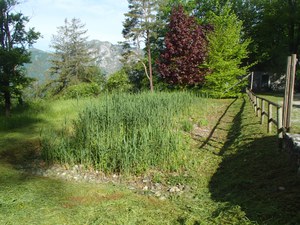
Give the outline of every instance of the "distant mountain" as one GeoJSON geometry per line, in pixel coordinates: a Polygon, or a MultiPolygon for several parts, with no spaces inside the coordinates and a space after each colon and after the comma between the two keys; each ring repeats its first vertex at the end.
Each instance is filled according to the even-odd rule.
{"type": "MultiPolygon", "coordinates": [[[[115,45],[109,42],[104,42],[96,40],[88,41],[88,45],[92,52],[94,52],[94,56],[96,59],[97,64],[101,69],[103,73],[107,76],[114,73],[122,68],[122,64],[120,60],[122,56],[123,50],[121,45],[115,45]]],[[[29,76],[37,79],[41,82],[45,81],[48,76],[48,70],[51,66],[51,53],[40,50],[38,49],[32,48],[30,49],[31,55],[31,63],[25,65],[29,76]]]]}
{"type": "Polygon", "coordinates": [[[122,68],[122,64],[120,61],[121,57],[122,59],[122,54],[124,51],[121,45],[113,45],[112,43],[108,42],[104,42],[96,40],[91,40],[93,41],[88,42],[88,45],[91,50],[95,53],[94,57],[96,57],[96,60],[97,64],[107,76],[119,70],[122,68]]]}
{"type": "Polygon", "coordinates": [[[46,73],[49,68],[50,68],[51,64],[50,61],[51,55],[52,54],[47,52],[33,48],[30,49],[31,55],[31,62],[30,64],[26,64],[25,67],[27,70],[28,76],[35,78],[40,82],[44,82],[46,79],[47,73],[46,73]]]}

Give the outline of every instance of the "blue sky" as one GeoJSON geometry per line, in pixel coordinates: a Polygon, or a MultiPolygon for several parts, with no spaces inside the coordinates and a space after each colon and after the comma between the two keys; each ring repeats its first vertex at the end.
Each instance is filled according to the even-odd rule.
{"type": "Polygon", "coordinates": [[[121,32],[122,32],[122,23],[125,19],[124,14],[128,9],[128,5],[127,0],[21,0],[21,4],[15,8],[16,11],[20,11],[25,15],[30,17],[29,27],[35,27],[36,31],[41,32],[42,36],[34,46],[35,47],[42,50],[51,51],[49,46],[51,41],[52,35],[57,35],[57,27],[64,25],[64,19],[67,18],[70,20],[75,17],[80,19],[86,26],[84,27],[88,30],[87,34],[90,40],[96,39],[102,41],[108,41],[115,44],[119,41],[123,40],[121,32]]]}

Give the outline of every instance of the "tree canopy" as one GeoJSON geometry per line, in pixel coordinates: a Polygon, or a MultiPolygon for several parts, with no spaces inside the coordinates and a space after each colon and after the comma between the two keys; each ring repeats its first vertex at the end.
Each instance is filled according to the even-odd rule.
{"type": "Polygon", "coordinates": [[[93,58],[89,49],[87,45],[87,39],[85,25],[81,23],[80,19],[74,18],[70,21],[65,18],[64,25],[57,28],[57,35],[53,35],[51,47],[55,50],[52,61],[51,73],[57,77],[55,77],[56,87],[55,85],[56,90],[54,94],[56,94],[60,92],[67,87],[74,84],[82,82],[92,82],[91,67],[95,66],[93,58]]]}
{"type": "Polygon", "coordinates": [[[249,39],[243,40],[241,36],[242,34],[242,23],[232,11],[230,4],[226,4],[223,8],[219,6],[218,13],[211,12],[208,17],[208,21],[214,27],[213,31],[208,34],[209,47],[208,48],[208,57],[207,64],[210,70],[210,74],[205,77],[205,87],[213,92],[216,96],[226,96],[235,95],[240,92],[244,82],[239,81],[243,75],[246,75],[249,66],[243,66],[243,60],[248,58],[248,48],[250,41],[249,39]]]}
{"type": "Polygon", "coordinates": [[[156,37],[155,28],[157,24],[156,18],[157,19],[156,15],[159,1],[155,0],[128,0],[129,6],[128,5],[129,11],[125,15],[126,18],[123,24],[123,29],[122,33],[127,42],[127,47],[132,47],[136,49],[136,51],[131,51],[129,52],[134,53],[136,60],[143,64],[145,73],[149,80],[150,91],[154,91],[153,80],[152,57],[151,44],[154,43],[150,40],[156,37]],[[141,49],[144,44],[146,51],[146,57],[148,62],[148,66],[144,61],[144,55],[141,49]]]}
{"type": "Polygon", "coordinates": [[[26,75],[23,65],[30,62],[30,54],[27,49],[40,37],[40,33],[35,31],[34,28],[26,29],[25,25],[29,22],[29,18],[20,13],[13,12],[14,7],[19,4],[19,1],[13,0],[1,0],[0,3],[0,90],[1,96],[4,100],[5,108],[5,112],[7,116],[9,115],[11,110],[12,98],[16,97],[20,99],[22,98],[22,89],[30,83],[30,79],[26,75]]]}
{"type": "Polygon", "coordinates": [[[169,83],[173,85],[187,86],[203,84],[204,78],[208,71],[207,68],[201,68],[200,65],[204,63],[207,56],[207,45],[206,32],[208,31],[208,27],[197,24],[195,18],[190,16],[185,13],[183,7],[180,5],[173,9],[170,19],[170,22],[168,28],[168,32],[165,38],[165,49],[157,62],[159,71],[164,79],[169,83]]]}

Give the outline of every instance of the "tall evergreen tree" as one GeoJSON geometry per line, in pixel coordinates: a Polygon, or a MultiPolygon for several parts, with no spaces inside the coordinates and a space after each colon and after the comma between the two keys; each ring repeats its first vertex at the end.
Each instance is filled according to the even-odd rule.
{"type": "Polygon", "coordinates": [[[209,27],[198,25],[195,18],[185,14],[183,7],[181,5],[174,8],[171,15],[169,29],[165,39],[165,49],[161,55],[157,63],[159,71],[164,79],[172,85],[190,86],[197,85],[202,85],[204,78],[208,71],[206,68],[201,68],[200,65],[203,64],[207,56],[207,45],[206,32],[208,31],[209,27]]]}
{"type": "Polygon", "coordinates": [[[225,94],[230,94],[234,95],[240,91],[243,83],[239,83],[239,78],[245,74],[249,66],[242,66],[242,61],[248,57],[248,52],[247,48],[250,42],[249,39],[245,40],[242,39],[242,23],[232,11],[230,5],[227,4],[218,10],[218,14],[211,12],[209,19],[209,22],[213,25],[214,29],[208,36],[209,43],[208,66],[212,74],[207,75],[205,86],[219,96],[225,94]]]}
{"type": "Polygon", "coordinates": [[[152,58],[151,45],[151,38],[156,37],[155,29],[156,23],[156,16],[158,4],[158,0],[128,0],[129,6],[128,5],[129,11],[125,15],[126,18],[123,24],[124,28],[122,32],[123,36],[127,41],[127,47],[133,47],[137,50],[134,52],[136,56],[140,54],[143,56],[137,60],[142,63],[144,67],[146,76],[148,77],[151,91],[154,91],[153,80],[152,58]],[[146,49],[146,57],[148,62],[148,66],[144,61],[144,55],[141,50],[144,45],[146,49]]]}
{"type": "Polygon", "coordinates": [[[57,94],[68,86],[75,84],[79,82],[87,82],[91,80],[89,72],[89,68],[94,65],[94,60],[92,57],[87,44],[87,39],[85,25],[81,23],[80,19],[73,18],[70,22],[65,18],[65,25],[58,27],[57,35],[54,35],[52,39],[51,47],[55,49],[53,56],[51,71],[52,74],[57,76],[56,82],[58,83],[57,89],[55,94],[57,94]]]}
{"type": "Polygon", "coordinates": [[[8,117],[10,115],[11,105],[11,100],[13,96],[21,97],[22,89],[29,84],[30,79],[26,75],[24,71],[23,65],[30,62],[30,54],[27,48],[33,44],[39,37],[41,33],[35,32],[33,28],[26,30],[25,25],[29,22],[29,18],[20,13],[14,13],[13,8],[20,3],[16,0],[1,0],[0,3],[0,91],[5,103],[5,112],[8,117]]]}

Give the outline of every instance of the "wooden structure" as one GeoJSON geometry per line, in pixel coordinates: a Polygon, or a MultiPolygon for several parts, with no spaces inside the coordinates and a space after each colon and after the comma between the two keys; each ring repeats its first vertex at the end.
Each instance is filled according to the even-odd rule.
{"type": "Polygon", "coordinates": [[[261,120],[261,124],[264,124],[266,118],[267,122],[267,130],[269,134],[272,130],[272,124],[276,125],[278,137],[281,139],[284,138],[289,131],[291,127],[291,115],[293,103],[294,90],[294,86],[296,70],[297,59],[295,54],[288,57],[287,69],[286,78],[285,95],[284,97],[283,106],[277,104],[262,97],[257,96],[252,92],[253,84],[253,72],[251,77],[250,90],[248,88],[246,91],[254,108],[254,110],[257,116],[260,116],[261,120]],[[273,117],[273,111],[275,111],[277,115],[273,117]]]}
{"type": "Polygon", "coordinates": [[[286,132],[289,132],[291,127],[291,116],[293,103],[294,93],[295,78],[296,70],[297,59],[296,54],[292,54],[294,55],[288,57],[287,65],[286,82],[284,99],[283,104],[283,127],[286,132]]]}
{"type": "Polygon", "coordinates": [[[254,94],[251,90],[247,89],[246,91],[253,106],[256,116],[259,116],[261,120],[261,124],[264,124],[266,118],[267,124],[267,129],[268,133],[272,132],[272,125],[275,125],[277,130],[278,137],[281,138],[283,137],[282,115],[282,106],[266,99],[262,97],[260,97],[254,94]],[[276,115],[274,115],[274,112],[276,112],[276,115]],[[275,110],[272,109],[274,108],[275,110]]]}

